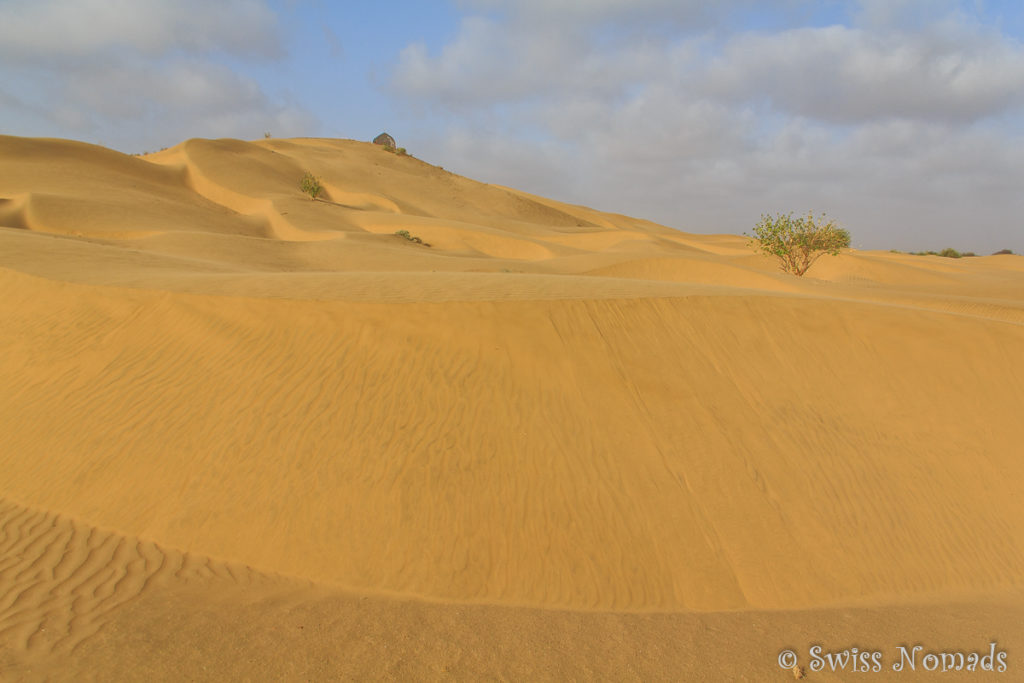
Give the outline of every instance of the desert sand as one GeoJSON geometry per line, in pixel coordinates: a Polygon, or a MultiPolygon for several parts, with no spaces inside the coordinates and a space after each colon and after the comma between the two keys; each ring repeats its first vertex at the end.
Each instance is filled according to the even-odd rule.
{"type": "Polygon", "coordinates": [[[802,279],[785,274],[736,235],[698,235],[472,180],[368,143],[327,139],[199,140],[140,158],[71,140],[0,138],[0,680],[781,680],[795,678],[777,662],[781,650],[793,649],[809,680],[892,680],[899,645],[937,652],[1007,652],[1007,673],[903,671],[912,680],[1024,680],[1024,256],[952,259],[858,250],[823,258],[802,279]],[[882,672],[810,671],[809,647],[881,651],[882,672]],[[326,192],[315,202],[297,188],[307,169],[321,178],[326,192]]]}

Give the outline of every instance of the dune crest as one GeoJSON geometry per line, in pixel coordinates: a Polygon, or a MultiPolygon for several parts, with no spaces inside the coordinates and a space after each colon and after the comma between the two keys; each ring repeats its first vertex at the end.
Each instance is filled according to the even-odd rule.
{"type": "Polygon", "coordinates": [[[276,586],[281,590],[295,589],[296,584],[259,575],[247,567],[223,563],[160,547],[154,543],[103,531],[60,515],[29,509],[0,498],[0,557],[5,560],[0,566],[0,641],[20,659],[69,655],[93,638],[117,611],[147,593],[173,584],[228,588],[257,585],[276,586]]]}

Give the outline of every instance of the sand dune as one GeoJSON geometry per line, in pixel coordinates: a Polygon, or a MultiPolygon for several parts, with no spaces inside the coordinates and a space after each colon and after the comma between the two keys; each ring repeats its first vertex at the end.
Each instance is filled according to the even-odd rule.
{"type": "MultiPolygon", "coordinates": [[[[995,597],[939,603],[779,611],[681,612],[650,613],[535,609],[497,605],[471,605],[402,600],[320,587],[188,554],[84,525],[77,520],[25,508],[0,501],[0,549],[6,561],[2,572],[0,669],[7,679],[74,681],[95,677],[135,680],[315,679],[340,678],[561,680],[575,678],[723,680],[738,671],[765,672],[776,653],[762,647],[766,632],[776,635],[773,645],[791,646],[823,639],[839,643],[859,642],[876,647],[903,642],[910,631],[923,642],[952,643],[965,633],[982,636],[963,643],[983,651],[986,637],[1017,632],[1022,598],[995,597]]],[[[944,679],[975,680],[949,671],[944,679]]],[[[815,676],[821,680],[840,680],[827,672],[815,676]]],[[[788,671],[773,677],[786,681],[788,671]]]]}
{"type": "Polygon", "coordinates": [[[893,647],[904,639],[939,639],[943,647],[983,647],[993,638],[1020,649],[1024,582],[1023,423],[1024,257],[952,259],[854,251],[820,261],[802,280],[782,274],[733,235],[700,236],[476,182],[369,144],[334,140],[192,140],[143,159],[76,142],[0,137],[0,428],[0,673],[70,679],[88,670],[139,678],[258,676],[272,660],[278,677],[667,678],[786,680],[774,659],[780,649],[830,639],[893,647]],[[327,195],[314,202],[297,190],[305,170],[322,177],[327,195]],[[222,628],[241,634],[237,651],[215,650],[222,628]],[[393,235],[404,229],[430,246],[393,235]]]}
{"type": "Polygon", "coordinates": [[[112,614],[144,593],[171,584],[197,584],[217,590],[264,585],[282,589],[299,585],[283,580],[274,580],[243,566],[221,563],[162,548],[155,543],[106,532],[62,516],[25,508],[0,499],[0,554],[5,560],[0,573],[0,637],[14,653],[29,660],[34,656],[68,656],[95,635],[112,614]]]}

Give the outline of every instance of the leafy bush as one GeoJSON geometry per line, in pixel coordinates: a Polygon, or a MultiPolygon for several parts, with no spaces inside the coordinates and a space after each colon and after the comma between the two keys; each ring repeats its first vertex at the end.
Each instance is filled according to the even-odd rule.
{"type": "Polygon", "coordinates": [[[395,231],[394,235],[401,237],[406,240],[412,242],[423,245],[428,247],[431,245],[424,242],[420,237],[411,235],[408,230],[402,230],[395,231]]]}
{"type": "Polygon", "coordinates": [[[947,247],[937,254],[938,256],[950,258],[960,258],[961,254],[956,250],[952,248],[947,247]]]}
{"type": "Polygon", "coordinates": [[[1014,252],[1010,249],[1003,249],[1001,250],[993,253],[993,255],[1012,255],[1014,252]]]}
{"type": "Polygon", "coordinates": [[[323,188],[318,178],[313,175],[312,173],[307,171],[301,180],[299,187],[305,193],[310,195],[311,199],[315,200],[323,192],[323,188]]]}
{"type": "Polygon", "coordinates": [[[397,148],[396,153],[401,156],[406,156],[407,152],[405,148],[404,147],[401,147],[397,148]]]}
{"type": "Polygon", "coordinates": [[[779,258],[781,270],[801,277],[822,254],[838,255],[841,249],[850,246],[851,239],[849,232],[838,227],[835,221],[827,220],[824,214],[816,221],[812,212],[805,217],[794,218],[792,213],[774,216],[762,215],[760,222],[756,225],[749,243],[758,252],[779,258]]]}

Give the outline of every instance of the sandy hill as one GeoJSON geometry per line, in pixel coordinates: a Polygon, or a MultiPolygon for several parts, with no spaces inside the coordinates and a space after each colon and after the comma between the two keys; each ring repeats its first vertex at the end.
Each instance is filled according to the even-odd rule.
{"type": "MultiPolygon", "coordinates": [[[[695,235],[474,181],[367,143],[335,140],[195,140],[140,158],[75,141],[0,138],[0,677],[79,680],[82,675],[135,679],[311,678],[788,680],[775,657],[792,646],[806,667],[811,643],[879,648],[889,666],[900,643],[986,652],[992,640],[1017,657],[1024,647],[1024,419],[1024,256],[952,259],[854,251],[818,262],[804,279],[785,275],[734,235],[695,235]],[[306,170],[321,178],[326,192],[315,202],[297,188],[306,170]]],[[[846,680],[826,670],[816,680],[846,680]]]]}

